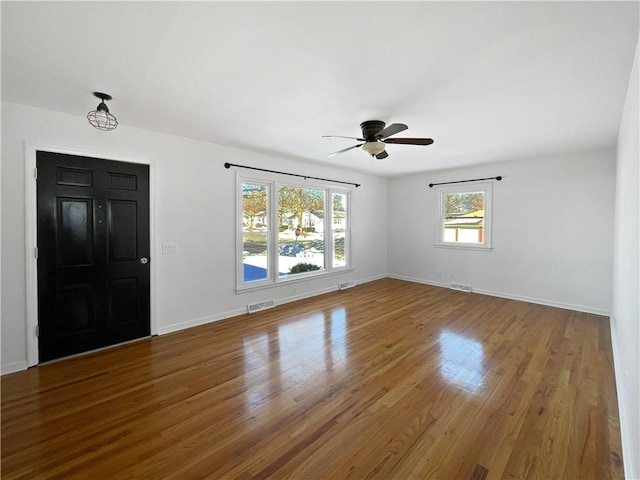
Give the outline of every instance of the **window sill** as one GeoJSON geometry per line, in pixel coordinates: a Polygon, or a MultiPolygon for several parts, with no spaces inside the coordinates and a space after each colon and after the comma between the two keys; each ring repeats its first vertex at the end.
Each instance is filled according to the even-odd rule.
{"type": "Polygon", "coordinates": [[[240,286],[236,286],[235,293],[240,294],[255,291],[275,288],[293,283],[298,283],[311,280],[334,276],[349,272],[354,272],[354,267],[345,267],[338,270],[334,270],[330,272],[326,272],[304,275],[297,275],[294,277],[279,277],[275,282],[263,283],[253,285],[247,284],[240,286]]]}
{"type": "Polygon", "coordinates": [[[437,248],[452,249],[457,250],[461,250],[482,251],[489,252],[493,250],[493,246],[478,246],[471,244],[435,244],[436,249],[437,248]]]}

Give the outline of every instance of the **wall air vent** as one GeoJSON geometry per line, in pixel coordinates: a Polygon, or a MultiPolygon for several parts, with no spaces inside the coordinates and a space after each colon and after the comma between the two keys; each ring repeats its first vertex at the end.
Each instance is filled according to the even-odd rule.
{"type": "Polygon", "coordinates": [[[345,281],[347,282],[342,282],[338,285],[340,290],[344,290],[352,287],[355,286],[355,282],[353,281],[345,281]]]}
{"type": "Polygon", "coordinates": [[[458,283],[453,283],[453,281],[450,285],[450,288],[454,290],[470,293],[472,289],[471,285],[467,285],[458,283]]]}
{"type": "Polygon", "coordinates": [[[273,299],[269,300],[248,305],[248,313],[252,313],[263,310],[275,307],[275,302],[273,299]]]}

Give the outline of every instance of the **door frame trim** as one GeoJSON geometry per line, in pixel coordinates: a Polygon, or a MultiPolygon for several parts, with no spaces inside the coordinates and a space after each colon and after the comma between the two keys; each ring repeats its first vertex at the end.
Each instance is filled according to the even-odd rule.
{"type": "Polygon", "coordinates": [[[39,346],[37,334],[38,314],[37,261],[35,255],[37,243],[37,187],[35,175],[36,163],[36,151],[43,151],[131,163],[144,164],[149,166],[149,213],[150,255],[152,260],[150,264],[150,335],[157,335],[156,300],[155,237],[155,180],[153,164],[147,159],[136,157],[131,157],[119,154],[76,149],[57,145],[33,143],[25,140],[24,145],[25,167],[25,222],[26,226],[25,237],[26,281],[26,329],[27,351],[27,368],[39,364],[39,346]]]}

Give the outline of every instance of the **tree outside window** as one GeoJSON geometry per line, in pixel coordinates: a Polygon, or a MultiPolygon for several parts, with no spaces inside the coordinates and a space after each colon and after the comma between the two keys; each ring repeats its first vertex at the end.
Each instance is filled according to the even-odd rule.
{"type": "Polygon", "coordinates": [[[484,240],[484,192],[457,192],[455,193],[445,193],[444,232],[443,240],[447,242],[468,243],[473,243],[482,244],[484,240]]]}
{"type": "Polygon", "coordinates": [[[301,276],[326,274],[350,266],[349,249],[349,224],[348,219],[349,191],[335,191],[331,188],[314,187],[280,184],[274,181],[241,180],[239,184],[242,192],[240,218],[241,228],[241,263],[238,268],[238,288],[274,283],[301,276]]]}
{"type": "Polygon", "coordinates": [[[446,186],[440,187],[436,190],[438,197],[437,222],[437,232],[436,245],[477,249],[491,249],[491,206],[492,186],[489,182],[466,187],[454,186],[446,186]]]}
{"type": "Polygon", "coordinates": [[[325,270],[324,220],[325,190],[289,186],[278,186],[278,210],[282,225],[278,234],[279,276],[293,275],[318,270],[325,270]]]}
{"type": "Polygon", "coordinates": [[[242,247],[243,269],[242,274],[244,282],[255,282],[268,279],[269,275],[270,264],[268,252],[270,243],[269,234],[268,204],[269,184],[248,183],[242,183],[242,247]],[[248,257],[253,261],[245,261],[248,257]]]}

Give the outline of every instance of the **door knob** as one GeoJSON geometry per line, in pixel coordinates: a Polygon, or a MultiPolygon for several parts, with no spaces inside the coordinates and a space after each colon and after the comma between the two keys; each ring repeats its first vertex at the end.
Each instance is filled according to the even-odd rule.
{"type": "Polygon", "coordinates": [[[141,257],[143,258],[139,258],[141,259],[139,260],[142,265],[143,263],[143,265],[148,263],[149,261],[150,260],[146,257],[141,257]]]}

